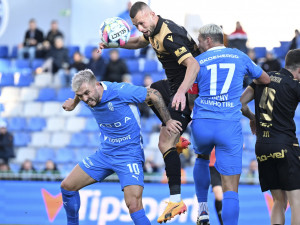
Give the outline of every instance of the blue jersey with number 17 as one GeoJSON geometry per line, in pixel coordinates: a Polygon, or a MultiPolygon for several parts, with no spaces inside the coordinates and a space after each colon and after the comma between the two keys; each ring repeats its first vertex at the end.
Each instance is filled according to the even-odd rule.
{"type": "Polygon", "coordinates": [[[100,131],[100,147],[99,151],[101,151],[107,155],[114,156],[129,156],[140,160],[144,160],[141,131],[140,118],[140,114],[136,103],[141,103],[145,101],[147,93],[147,89],[144,87],[135,86],[127,83],[122,83],[100,82],[104,89],[101,101],[96,106],[90,109],[98,124],[100,131]]]}
{"type": "Polygon", "coordinates": [[[245,54],[237,49],[226,48],[222,46],[223,47],[214,47],[196,57],[196,59],[200,65],[200,70],[196,79],[199,91],[199,96],[195,101],[195,105],[193,111],[193,118],[209,118],[225,120],[240,120],[241,116],[241,106],[240,99],[243,89],[243,79],[245,74],[248,74],[252,79],[256,79],[260,77],[262,73],[262,69],[258,66],[245,54]]]}

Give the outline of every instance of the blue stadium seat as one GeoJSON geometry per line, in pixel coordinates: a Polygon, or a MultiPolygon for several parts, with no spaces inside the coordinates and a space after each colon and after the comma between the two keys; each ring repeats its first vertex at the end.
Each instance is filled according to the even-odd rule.
{"type": "Polygon", "coordinates": [[[90,156],[91,154],[95,153],[96,150],[92,148],[82,148],[78,149],[75,153],[77,162],[78,161],[81,161],[86,157],[90,156]]]}
{"type": "MultiPolygon", "coordinates": [[[[3,104],[0,103],[0,114],[3,110],[4,112],[4,108],[3,104]]],[[[1,95],[1,89],[0,91],[0,97],[1,95]]]]}
{"type": "Polygon", "coordinates": [[[59,89],[57,93],[57,97],[56,100],[62,102],[63,102],[69,98],[74,98],[75,95],[74,90],[73,92],[71,88],[62,88],[60,89],[59,89]]]}
{"type": "Polygon", "coordinates": [[[11,61],[8,59],[0,59],[0,72],[9,72],[11,69],[10,70],[11,66],[11,61]]]}
{"type": "Polygon", "coordinates": [[[104,49],[102,50],[102,54],[101,54],[103,59],[104,59],[108,60],[109,58],[109,54],[110,50],[108,49],[104,49]]]}
{"type": "Polygon", "coordinates": [[[258,58],[263,58],[265,57],[267,52],[266,47],[254,47],[253,49],[255,53],[256,57],[256,58],[260,59],[258,58]]]}
{"type": "Polygon", "coordinates": [[[93,118],[95,117],[91,117],[86,120],[86,124],[84,130],[82,131],[91,132],[95,132],[99,131],[99,128],[97,123],[95,119],[93,118]]]}
{"type": "Polygon", "coordinates": [[[30,61],[27,59],[17,59],[15,62],[15,66],[17,70],[27,68],[31,68],[30,61]]]}
{"type": "Polygon", "coordinates": [[[135,51],[131,49],[127,49],[119,48],[118,51],[119,49],[119,54],[120,58],[128,59],[130,58],[134,58],[135,56],[135,51]]]}
{"type": "Polygon", "coordinates": [[[84,52],[84,56],[89,59],[91,59],[92,56],[92,52],[94,48],[98,48],[96,47],[98,46],[89,45],[85,46],[84,52]]]}
{"type": "Polygon", "coordinates": [[[82,102],[81,105],[79,113],[78,112],[77,116],[84,117],[88,117],[92,116],[92,114],[90,110],[90,108],[89,110],[87,106],[85,106],[82,102]]]}
{"type": "Polygon", "coordinates": [[[8,46],[5,45],[1,45],[0,48],[0,58],[8,58],[8,46]]]}
{"type": "Polygon", "coordinates": [[[52,160],[55,159],[55,151],[53,149],[49,148],[39,148],[36,153],[36,157],[34,161],[34,162],[39,163],[44,163],[48,160],[52,160]]]}
{"type": "Polygon", "coordinates": [[[56,99],[56,90],[52,88],[42,88],[44,89],[40,89],[39,95],[37,99],[35,100],[38,101],[51,101],[56,99]]]}
{"type": "Polygon", "coordinates": [[[74,150],[71,148],[61,148],[56,151],[56,153],[55,162],[58,163],[72,163],[74,161],[75,155],[74,150]]]}
{"type": "Polygon", "coordinates": [[[11,72],[7,73],[0,73],[0,86],[14,86],[14,77],[13,73],[9,73],[11,72]]]}
{"type": "Polygon", "coordinates": [[[30,85],[33,81],[34,79],[30,70],[26,71],[27,70],[22,70],[22,72],[18,74],[15,74],[14,77],[14,82],[15,86],[23,87],[26,86],[30,86],[30,85]]]}
{"type": "Polygon", "coordinates": [[[73,54],[76,52],[80,52],[80,50],[79,46],[75,45],[69,45],[68,47],[67,45],[68,53],[69,57],[72,58],[73,58],[73,54]]]}
{"type": "Polygon", "coordinates": [[[283,48],[287,53],[290,47],[291,43],[290,41],[289,41],[280,41],[280,47],[283,48]]]}
{"type": "Polygon", "coordinates": [[[42,66],[44,62],[44,59],[34,59],[32,62],[31,68],[34,70],[38,69],[37,68],[42,66]]]}
{"type": "Polygon", "coordinates": [[[147,73],[157,72],[158,70],[158,64],[156,60],[145,60],[144,68],[143,68],[142,72],[147,73]]]}
{"type": "Polygon", "coordinates": [[[22,117],[15,117],[11,118],[8,122],[8,130],[11,131],[22,131],[27,129],[27,125],[26,118],[22,117]]]}
{"type": "Polygon", "coordinates": [[[89,136],[89,141],[87,143],[87,147],[96,148],[98,148],[100,146],[100,142],[99,131],[97,132],[91,133],[89,136]]]}
{"type": "Polygon", "coordinates": [[[280,59],[284,59],[286,55],[287,51],[287,50],[282,47],[274,47],[273,50],[275,57],[280,59]]]}
{"type": "Polygon", "coordinates": [[[18,56],[18,46],[16,45],[14,45],[12,49],[12,51],[10,55],[10,58],[17,58],[18,56]]]}
{"type": "Polygon", "coordinates": [[[134,73],[139,72],[139,64],[138,60],[134,59],[130,60],[126,60],[126,64],[130,73],[134,73]]]}
{"type": "Polygon", "coordinates": [[[88,142],[88,136],[87,134],[82,132],[83,133],[76,133],[72,134],[70,142],[68,146],[69,147],[73,147],[77,148],[78,147],[82,147],[86,146],[86,145],[88,142]]]}
{"type": "Polygon", "coordinates": [[[153,82],[160,81],[158,80],[166,79],[166,75],[163,73],[159,72],[157,73],[152,73],[151,75],[153,82]]]}
{"type": "Polygon", "coordinates": [[[142,73],[133,73],[132,76],[132,82],[134,85],[143,86],[143,83],[144,77],[142,73]]]}
{"type": "Polygon", "coordinates": [[[37,131],[41,131],[46,126],[46,122],[45,118],[39,117],[32,117],[30,118],[29,119],[27,125],[27,129],[32,132],[37,131]]]}
{"type": "Polygon", "coordinates": [[[26,132],[14,132],[14,146],[16,147],[20,147],[27,146],[29,143],[31,139],[30,136],[30,134],[26,132]]]}

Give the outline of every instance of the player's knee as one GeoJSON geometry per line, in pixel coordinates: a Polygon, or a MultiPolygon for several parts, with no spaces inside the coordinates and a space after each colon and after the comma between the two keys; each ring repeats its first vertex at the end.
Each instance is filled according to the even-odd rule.
{"type": "Polygon", "coordinates": [[[65,180],[64,179],[61,183],[61,188],[65,189],[63,190],[72,191],[76,191],[74,187],[74,185],[72,185],[68,182],[65,180]]]}
{"type": "Polygon", "coordinates": [[[142,202],[141,197],[135,196],[133,197],[131,197],[128,201],[127,199],[126,204],[128,208],[130,213],[133,213],[143,208],[142,206],[142,202]]]}

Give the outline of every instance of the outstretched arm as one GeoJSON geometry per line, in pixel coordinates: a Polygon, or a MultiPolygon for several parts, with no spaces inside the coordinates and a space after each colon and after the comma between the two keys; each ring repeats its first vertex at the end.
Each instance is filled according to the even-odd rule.
{"type": "Polygon", "coordinates": [[[147,95],[145,101],[149,106],[152,103],[156,109],[159,113],[163,121],[166,125],[167,129],[169,132],[169,134],[174,133],[180,133],[181,130],[182,132],[181,124],[180,122],[172,119],[171,118],[169,111],[167,108],[161,95],[157,90],[151,88],[147,88],[147,95]]]}
{"type": "Polygon", "coordinates": [[[70,98],[66,100],[62,106],[65,111],[70,111],[74,110],[80,101],[79,97],[76,94],[74,99],[70,98]]]}

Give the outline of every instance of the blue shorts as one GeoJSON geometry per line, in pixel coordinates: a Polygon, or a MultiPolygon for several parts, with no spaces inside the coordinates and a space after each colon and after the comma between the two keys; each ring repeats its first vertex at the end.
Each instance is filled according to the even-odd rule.
{"type": "Polygon", "coordinates": [[[127,186],[132,185],[138,185],[144,187],[143,161],[134,158],[129,156],[123,157],[125,156],[111,156],[106,154],[101,151],[98,151],[88,157],[84,158],[79,164],[79,165],[88,175],[94,179],[99,182],[103,181],[107,177],[115,172],[117,174],[121,184],[122,190],[127,186]]]}
{"type": "Polygon", "coordinates": [[[221,175],[234,175],[241,174],[242,170],[242,160],[243,140],[242,129],[240,121],[233,121],[210,119],[193,119],[191,126],[192,130],[192,136],[194,148],[196,154],[204,154],[208,155],[212,150],[215,147],[216,160],[215,167],[221,175]]]}

